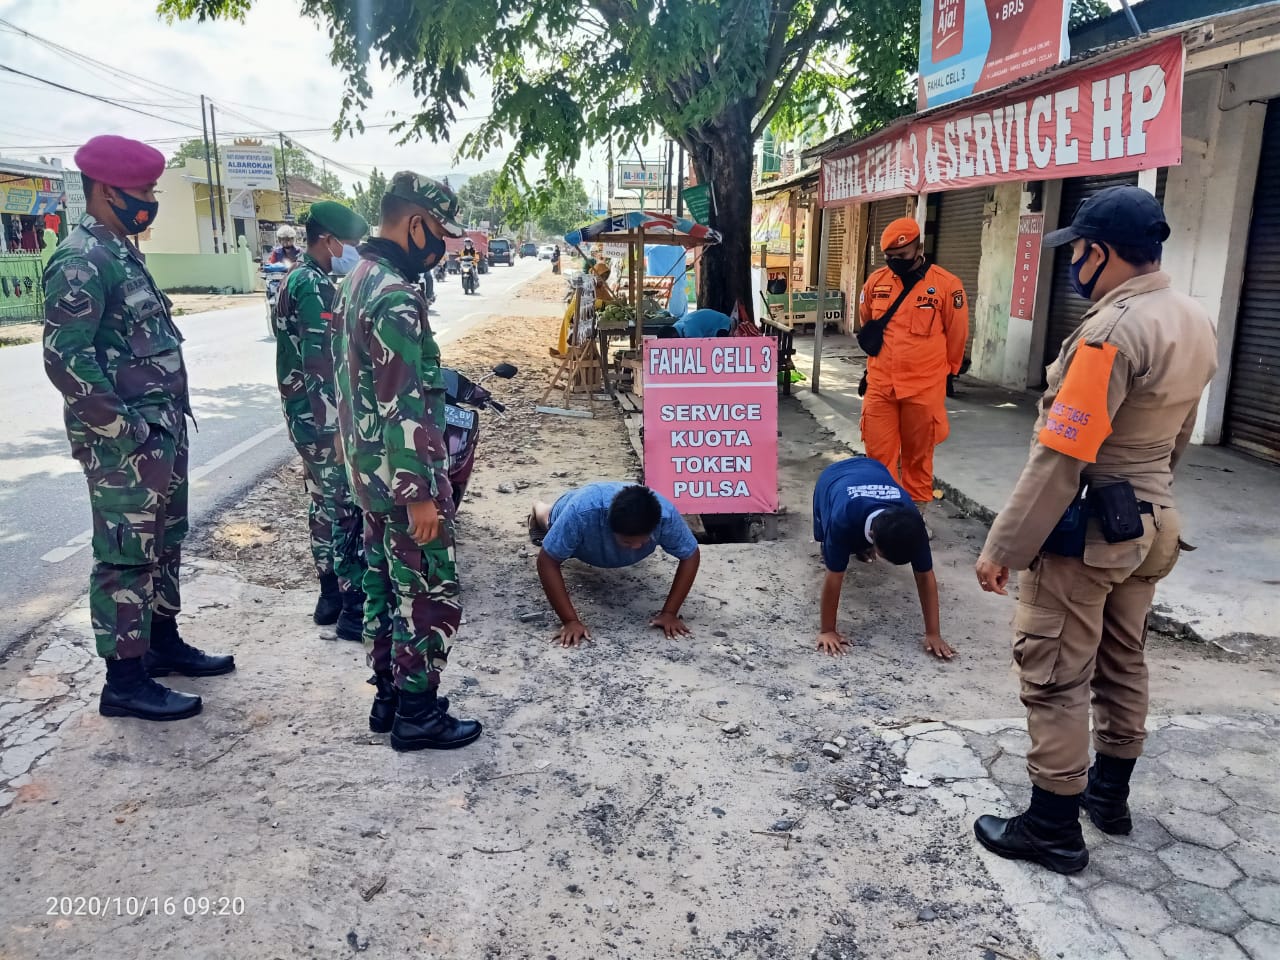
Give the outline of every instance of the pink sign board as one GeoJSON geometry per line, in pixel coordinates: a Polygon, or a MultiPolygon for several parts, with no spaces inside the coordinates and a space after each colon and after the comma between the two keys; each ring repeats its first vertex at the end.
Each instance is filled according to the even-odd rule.
{"type": "Polygon", "coordinates": [[[844,205],[890,197],[952,190],[999,183],[1100,175],[1181,164],[1184,43],[1177,35],[1125,54],[1056,71],[1038,80],[972,99],[958,106],[899,121],[875,135],[822,158],[819,200],[822,206],[844,205]]]}
{"type": "Polygon", "coordinates": [[[672,501],[682,514],[771,513],[777,511],[777,344],[771,337],[723,337],[699,339],[647,339],[644,344],[644,447],[646,484],[672,501]]]}
{"type": "Polygon", "coordinates": [[[1010,312],[1012,317],[1029,321],[1033,319],[1037,282],[1039,271],[1044,218],[1042,213],[1020,215],[1019,228],[1010,312]]]}

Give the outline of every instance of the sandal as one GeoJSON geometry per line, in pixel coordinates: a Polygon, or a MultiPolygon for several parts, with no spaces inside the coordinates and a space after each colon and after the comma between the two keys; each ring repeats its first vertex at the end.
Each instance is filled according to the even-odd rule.
{"type": "Polygon", "coordinates": [[[541,546],[546,535],[547,531],[541,529],[537,521],[535,512],[532,509],[527,519],[528,535],[531,543],[536,546],[541,546]]]}

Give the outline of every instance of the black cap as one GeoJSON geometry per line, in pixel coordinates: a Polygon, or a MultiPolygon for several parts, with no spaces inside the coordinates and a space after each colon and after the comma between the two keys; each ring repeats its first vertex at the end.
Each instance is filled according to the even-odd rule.
{"type": "Polygon", "coordinates": [[[1167,240],[1171,232],[1161,205],[1151,194],[1135,185],[1121,185],[1107,188],[1082,203],[1076,212],[1070,226],[1048,233],[1043,242],[1046,247],[1057,247],[1079,238],[1110,243],[1123,246],[1142,248],[1167,240]]]}

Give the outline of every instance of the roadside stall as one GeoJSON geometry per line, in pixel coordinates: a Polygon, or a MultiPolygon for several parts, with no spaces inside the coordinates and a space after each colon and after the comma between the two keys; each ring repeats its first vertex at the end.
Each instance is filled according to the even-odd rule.
{"type": "Polygon", "coordinates": [[[562,363],[552,387],[567,384],[570,391],[576,385],[590,396],[589,384],[601,385],[613,397],[617,381],[610,378],[610,342],[626,338],[629,345],[618,370],[631,370],[635,392],[643,393],[643,380],[638,351],[644,334],[654,334],[677,319],[667,312],[676,278],[669,276],[646,277],[645,248],[650,245],[681,246],[688,252],[721,242],[718,231],[688,219],[651,211],[633,211],[606,218],[564,235],[565,242],[586,260],[601,261],[590,252],[620,251],[623,273],[610,285],[610,271],[594,269],[584,275],[580,286],[575,287],[566,319],[567,330],[562,337],[562,363]]]}
{"type": "Polygon", "coordinates": [[[676,245],[695,250],[721,241],[720,233],[692,221],[652,212],[633,212],[608,218],[565,236],[566,243],[589,259],[586,250],[599,243],[626,254],[624,281],[611,288],[601,270],[584,272],[568,347],[589,351],[599,364],[609,358],[609,339],[625,337],[630,341],[620,366],[633,374],[631,392],[614,391],[605,376],[604,383],[626,413],[632,443],[643,462],[644,483],[668,498],[707,540],[743,540],[755,534],[773,535],[777,505],[777,417],[778,347],[773,337],[748,333],[746,325],[735,328],[733,335],[710,338],[658,337],[658,333],[676,321],[662,310],[662,297],[670,294],[671,276],[654,281],[645,276],[645,245],[676,245]]]}

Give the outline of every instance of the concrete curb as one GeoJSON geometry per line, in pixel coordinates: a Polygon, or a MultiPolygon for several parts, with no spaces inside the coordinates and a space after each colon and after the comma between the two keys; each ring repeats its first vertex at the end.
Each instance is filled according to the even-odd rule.
{"type": "MultiPolygon", "coordinates": [[[[831,431],[839,442],[855,454],[864,454],[859,432],[850,418],[825,396],[806,389],[793,395],[819,424],[831,431]]],[[[1157,604],[1151,610],[1149,625],[1159,632],[1178,640],[1191,641],[1214,646],[1229,653],[1240,653],[1227,642],[1229,638],[1211,639],[1198,632],[1189,621],[1174,614],[1167,607],[1157,604]]],[[[935,475],[934,486],[943,492],[945,499],[966,515],[990,527],[997,514],[945,478],[935,475]]]]}

